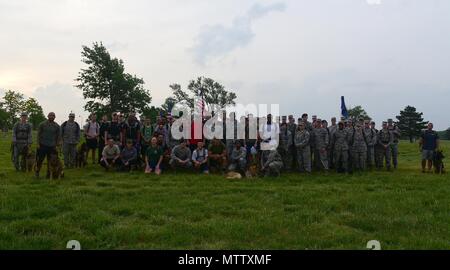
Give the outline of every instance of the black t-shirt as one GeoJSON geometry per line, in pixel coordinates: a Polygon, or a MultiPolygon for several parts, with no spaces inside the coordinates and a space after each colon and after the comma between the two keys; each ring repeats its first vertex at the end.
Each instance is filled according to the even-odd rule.
{"type": "Polygon", "coordinates": [[[107,131],[108,131],[109,123],[107,122],[101,122],[100,125],[100,139],[105,140],[104,135],[106,130],[107,131]]]}
{"type": "Polygon", "coordinates": [[[113,121],[109,123],[108,128],[107,130],[109,135],[116,141],[118,141],[120,139],[121,125],[119,122],[113,122],[113,121]]]}
{"type": "Polygon", "coordinates": [[[131,123],[125,123],[123,130],[124,130],[126,139],[137,140],[139,132],[140,132],[140,125],[138,121],[131,123]]]}

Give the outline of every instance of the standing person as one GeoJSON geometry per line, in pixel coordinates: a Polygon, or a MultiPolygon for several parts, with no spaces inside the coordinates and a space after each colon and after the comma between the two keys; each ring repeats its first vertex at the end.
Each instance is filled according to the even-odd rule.
{"type": "MultiPolygon", "coordinates": [[[[330,140],[331,141],[332,138],[338,127],[337,126],[337,121],[336,117],[332,117],[331,120],[331,126],[327,127],[328,132],[330,140]]],[[[333,147],[331,147],[331,143],[330,143],[328,149],[328,155],[329,165],[330,169],[334,169],[334,158],[333,147]]]]}
{"type": "MultiPolygon", "coordinates": [[[[141,128],[140,123],[137,119],[134,113],[130,113],[125,124],[123,126],[123,132],[125,141],[131,140],[138,153],[140,153],[141,149],[141,128]]],[[[142,165],[140,156],[138,154],[137,161],[137,165],[140,166],[142,165]]]]}
{"type": "Polygon", "coordinates": [[[328,133],[326,129],[322,127],[322,123],[321,122],[316,120],[315,123],[315,129],[313,130],[314,138],[314,162],[315,166],[318,170],[323,169],[327,172],[329,168],[328,163],[328,159],[327,150],[329,142],[329,137],[328,133]]]}
{"type": "Polygon", "coordinates": [[[367,166],[370,170],[374,167],[375,157],[375,146],[377,142],[377,135],[376,131],[369,125],[371,124],[369,120],[365,121],[364,133],[367,140],[367,166]]]}
{"type": "Polygon", "coordinates": [[[262,151],[261,156],[261,166],[263,167],[266,163],[269,155],[271,151],[276,151],[279,143],[278,141],[279,137],[279,128],[278,124],[272,121],[272,115],[268,114],[265,122],[259,126],[259,137],[261,138],[260,149],[262,151]]]}
{"type": "Polygon", "coordinates": [[[74,112],[69,114],[69,119],[61,125],[61,134],[63,145],[64,164],[66,168],[71,168],[75,167],[77,148],[77,146],[80,141],[80,128],[79,124],[75,120],[75,116],[74,112]]]}
{"type": "Polygon", "coordinates": [[[353,171],[365,171],[366,167],[367,155],[367,139],[364,131],[362,125],[362,119],[356,123],[356,127],[351,134],[350,143],[353,161],[352,160],[353,171]]]}
{"type": "Polygon", "coordinates": [[[145,174],[149,174],[153,172],[158,175],[161,174],[161,167],[163,159],[163,151],[159,145],[157,143],[157,139],[158,138],[154,137],[150,140],[150,144],[146,149],[146,154],[145,161],[146,165],[145,174]]]}
{"type": "Polygon", "coordinates": [[[245,147],[243,147],[240,140],[236,140],[235,143],[235,147],[234,147],[230,156],[230,164],[228,168],[229,171],[234,171],[238,170],[244,173],[246,169],[247,163],[247,151],[245,147]]]}
{"type": "Polygon", "coordinates": [[[292,157],[291,163],[292,169],[294,171],[297,165],[297,150],[294,144],[295,137],[295,133],[297,129],[297,125],[295,119],[293,115],[289,115],[288,118],[288,128],[291,134],[291,146],[289,149],[289,153],[292,157]]]}
{"type": "Polygon", "coordinates": [[[302,119],[305,124],[305,127],[307,131],[311,133],[313,129],[312,123],[308,121],[308,115],[309,114],[305,113],[302,115],[302,119]]]}
{"type": "Polygon", "coordinates": [[[201,172],[199,173],[209,174],[208,161],[208,150],[204,148],[204,143],[203,141],[197,143],[197,147],[192,154],[192,161],[195,169],[199,171],[201,172]]]}
{"type": "Polygon", "coordinates": [[[423,131],[419,142],[419,146],[422,153],[422,172],[425,173],[425,169],[428,162],[428,172],[432,171],[433,162],[433,158],[435,153],[439,148],[440,143],[439,136],[437,132],[433,130],[433,124],[429,123],[426,130],[423,131]]]}
{"type": "Polygon", "coordinates": [[[120,157],[121,157],[121,152],[119,146],[115,144],[113,139],[112,138],[108,138],[107,144],[104,148],[102,154],[102,158],[100,162],[100,164],[107,172],[110,169],[118,168],[122,165],[120,157]]]}
{"type": "Polygon", "coordinates": [[[394,123],[392,119],[388,119],[388,130],[391,132],[392,136],[392,142],[390,145],[391,149],[392,163],[394,167],[394,169],[397,169],[398,165],[398,146],[401,135],[401,132],[397,125],[395,124],[394,123]]]}
{"type": "Polygon", "coordinates": [[[96,158],[95,158],[97,147],[98,149],[98,140],[100,133],[100,127],[96,119],[96,115],[92,113],[89,117],[89,121],[88,122],[84,127],[84,132],[86,140],[86,143],[88,150],[86,154],[86,162],[88,159],[89,155],[89,151],[91,151],[92,155],[92,163],[96,165],[96,158]]]}
{"type": "Polygon", "coordinates": [[[279,142],[278,149],[283,161],[285,171],[290,172],[292,168],[292,160],[293,156],[291,152],[288,150],[290,150],[292,145],[293,145],[292,135],[290,129],[289,129],[286,121],[286,117],[283,116],[282,122],[280,126],[279,142]]]}
{"type": "Polygon", "coordinates": [[[304,172],[311,173],[311,156],[310,149],[311,151],[310,144],[310,134],[308,130],[306,130],[306,125],[302,120],[299,124],[295,134],[294,144],[297,152],[297,156],[298,168],[300,172],[304,172]]]}
{"type": "Polygon", "coordinates": [[[29,151],[32,144],[32,126],[28,121],[28,117],[27,113],[22,113],[21,116],[20,121],[15,124],[13,128],[12,140],[13,148],[13,163],[15,167],[16,171],[26,171],[25,164],[20,161],[25,159],[25,157],[21,158],[22,155],[26,155],[25,150],[29,151]]]}
{"type": "Polygon", "coordinates": [[[108,116],[107,115],[103,115],[101,121],[99,125],[101,127],[99,128],[98,151],[98,162],[100,162],[102,153],[106,143],[106,139],[105,135],[107,135],[107,131],[109,126],[108,120],[108,116]]]}
{"type": "Polygon", "coordinates": [[[151,123],[151,119],[149,118],[145,118],[141,129],[142,141],[141,147],[142,151],[141,151],[143,156],[145,157],[147,153],[147,148],[150,146],[152,138],[153,138],[154,134],[154,129],[151,123]]]}
{"type": "Polygon", "coordinates": [[[50,112],[48,115],[48,119],[40,124],[38,128],[37,139],[37,143],[38,147],[37,152],[37,163],[35,171],[35,177],[39,179],[39,174],[44,160],[47,158],[47,171],[46,178],[50,178],[49,162],[51,154],[57,153],[56,146],[60,145],[61,137],[61,133],[60,126],[54,121],[56,116],[54,112],[50,112]]]}
{"type": "Polygon", "coordinates": [[[348,173],[349,171],[348,165],[349,139],[349,133],[345,128],[345,124],[341,121],[338,125],[338,129],[334,133],[332,139],[332,145],[334,157],[334,162],[335,168],[338,173],[348,173]]]}
{"type": "Polygon", "coordinates": [[[379,131],[377,139],[379,147],[380,147],[380,152],[379,150],[380,155],[378,158],[379,168],[380,170],[383,166],[383,159],[385,160],[386,168],[389,172],[391,169],[391,149],[390,145],[393,141],[392,134],[388,129],[388,125],[387,122],[383,122],[382,128],[383,129],[379,131]]]}
{"type": "Polygon", "coordinates": [[[104,136],[105,138],[109,138],[113,139],[114,143],[120,147],[122,146],[122,135],[123,137],[122,130],[122,126],[119,120],[119,116],[118,113],[113,113],[111,122],[109,124],[104,136]]]}
{"type": "Polygon", "coordinates": [[[123,149],[120,154],[121,165],[120,170],[122,171],[129,172],[134,168],[132,167],[136,167],[137,158],[138,154],[136,149],[133,145],[133,143],[130,139],[126,142],[126,146],[123,149]]]}

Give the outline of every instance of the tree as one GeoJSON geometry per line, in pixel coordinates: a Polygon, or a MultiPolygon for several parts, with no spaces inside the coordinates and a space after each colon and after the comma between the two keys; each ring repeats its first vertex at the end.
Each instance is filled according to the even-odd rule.
{"type": "Polygon", "coordinates": [[[169,85],[173,92],[173,99],[178,103],[183,103],[187,105],[191,108],[195,107],[194,100],[196,98],[203,98],[207,106],[208,105],[218,105],[221,109],[228,105],[235,105],[235,101],[234,101],[237,97],[235,93],[227,91],[224,86],[210,78],[199,77],[195,80],[191,80],[188,85],[188,89],[190,93],[183,91],[179,84],[175,84],[169,85]]]}
{"type": "Polygon", "coordinates": [[[161,107],[162,111],[166,114],[170,113],[177,102],[177,100],[173,97],[168,97],[162,105],[161,107]]]}
{"type": "Polygon", "coordinates": [[[76,87],[83,91],[83,96],[87,101],[84,109],[90,112],[94,112],[99,115],[109,115],[113,112],[121,112],[127,114],[131,112],[141,113],[145,110],[150,108],[151,96],[149,91],[144,88],[144,80],[133,75],[125,73],[124,63],[121,59],[113,58],[102,43],[95,42],[91,48],[86,46],[82,46],[82,62],[89,67],[80,70],[76,87]]]}
{"type": "Polygon", "coordinates": [[[150,108],[147,108],[143,110],[142,115],[145,116],[146,119],[150,119],[152,123],[156,123],[156,120],[159,115],[161,110],[160,108],[156,108],[155,106],[151,106],[150,108]]]}
{"type": "Polygon", "coordinates": [[[362,118],[365,120],[370,120],[372,119],[362,107],[362,106],[359,105],[355,107],[348,110],[349,118],[357,120],[361,118],[362,118]]]}
{"type": "Polygon", "coordinates": [[[427,127],[428,122],[423,121],[422,117],[423,113],[416,112],[416,108],[411,106],[407,106],[403,111],[400,111],[400,115],[396,117],[398,121],[397,124],[403,135],[409,139],[411,143],[418,137],[421,135],[422,130],[427,127]]]}
{"type": "Polygon", "coordinates": [[[39,103],[38,103],[36,99],[32,98],[30,98],[24,102],[23,107],[23,111],[27,112],[29,117],[29,121],[32,125],[35,130],[41,122],[43,122],[46,118],[43,112],[43,110],[39,103]]]}
{"type": "Polygon", "coordinates": [[[8,121],[10,117],[6,110],[5,110],[2,108],[0,108],[0,128],[2,128],[6,126],[8,127],[8,121]]]}
{"type": "Polygon", "coordinates": [[[3,98],[3,102],[0,104],[3,109],[8,115],[9,116],[7,121],[6,122],[7,127],[11,127],[18,121],[19,115],[23,107],[24,101],[24,95],[18,92],[12,91],[13,90],[8,90],[5,94],[3,98]]]}
{"type": "Polygon", "coordinates": [[[450,129],[449,127],[446,131],[446,139],[449,140],[450,140],[450,129]]]}

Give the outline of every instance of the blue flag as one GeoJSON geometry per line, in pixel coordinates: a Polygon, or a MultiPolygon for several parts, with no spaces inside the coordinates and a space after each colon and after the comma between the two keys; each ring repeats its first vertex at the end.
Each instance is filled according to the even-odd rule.
{"type": "Polygon", "coordinates": [[[345,104],[345,99],[343,95],[341,98],[341,115],[346,119],[348,119],[349,115],[348,114],[347,108],[345,104]]]}

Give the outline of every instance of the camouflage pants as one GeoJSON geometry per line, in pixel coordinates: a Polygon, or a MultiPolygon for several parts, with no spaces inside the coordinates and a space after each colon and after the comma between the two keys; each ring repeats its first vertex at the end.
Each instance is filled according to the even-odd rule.
{"type": "Polygon", "coordinates": [[[393,168],[397,168],[398,164],[398,144],[396,143],[394,143],[390,145],[390,148],[392,160],[392,165],[395,167],[393,168]]]}
{"type": "Polygon", "coordinates": [[[387,169],[390,169],[391,165],[391,148],[389,147],[388,146],[385,150],[383,146],[378,146],[377,149],[377,161],[378,167],[379,169],[383,168],[384,161],[387,169]]]}
{"type": "Polygon", "coordinates": [[[337,151],[333,151],[334,155],[334,165],[337,172],[348,172],[348,161],[349,157],[348,154],[348,150],[341,150],[337,151]]]}
{"type": "Polygon", "coordinates": [[[311,157],[310,148],[311,147],[307,146],[304,148],[297,148],[297,156],[298,168],[300,172],[306,172],[310,173],[311,171],[311,157]]]}
{"type": "Polygon", "coordinates": [[[367,151],[367,164],[368,168],[373,168],[375,161],[375,147],[373,146],[368,146],[367,151]]]}
{"type": "Polygon", "coordinates": [[[278,161],[274,161],[270,163],[269,163],[268,167],[267,167],[265,172],[265,176],[276,176],[276,177],[280,175],[282,167],[283,167],[283,163],[278,161]]]}
{"type": "Polygon", "coordinates": [[[352,156],[353,160],[352,164],[353,168],[353,171],[364,171],[366,168],[367,152],[365,151],[352,151],[352,156]]]}
{"type": "Polygon", "coordinates": [[[315,168],[319,170],[322,169],[327,170],[329,169],[328,162],[328,155],[326,150],[324,151],[320,151],[319,149],[315,149],[314,154],[314,164],[315,168]]]}
{"type": "Polygon", "coordinates": [[[280,154],[282,158],[283,162],[283,167],[286,171],[290,171],[292,168],[293,157],[291,152],[286,148],[279,148],[278,151],[280,154]]]}
{"type": "Polygon", "coordinates": [[[24,161],[26,157],[23,156],[23,152],[25,147],[27,147],[27,144],[20,143],[16,143],[13,147],[13,163],[16,169],[16,170],[20,170],[24,171],[26,169],[25,166],[24,161]]]}
{"type": "Polygon", "coordinates": [[[77,145],[78,144],[74,144],[64,143],[63,146],[64,165],[67,168],[71,168],[75,166],[76,157],[77,145]]]}

